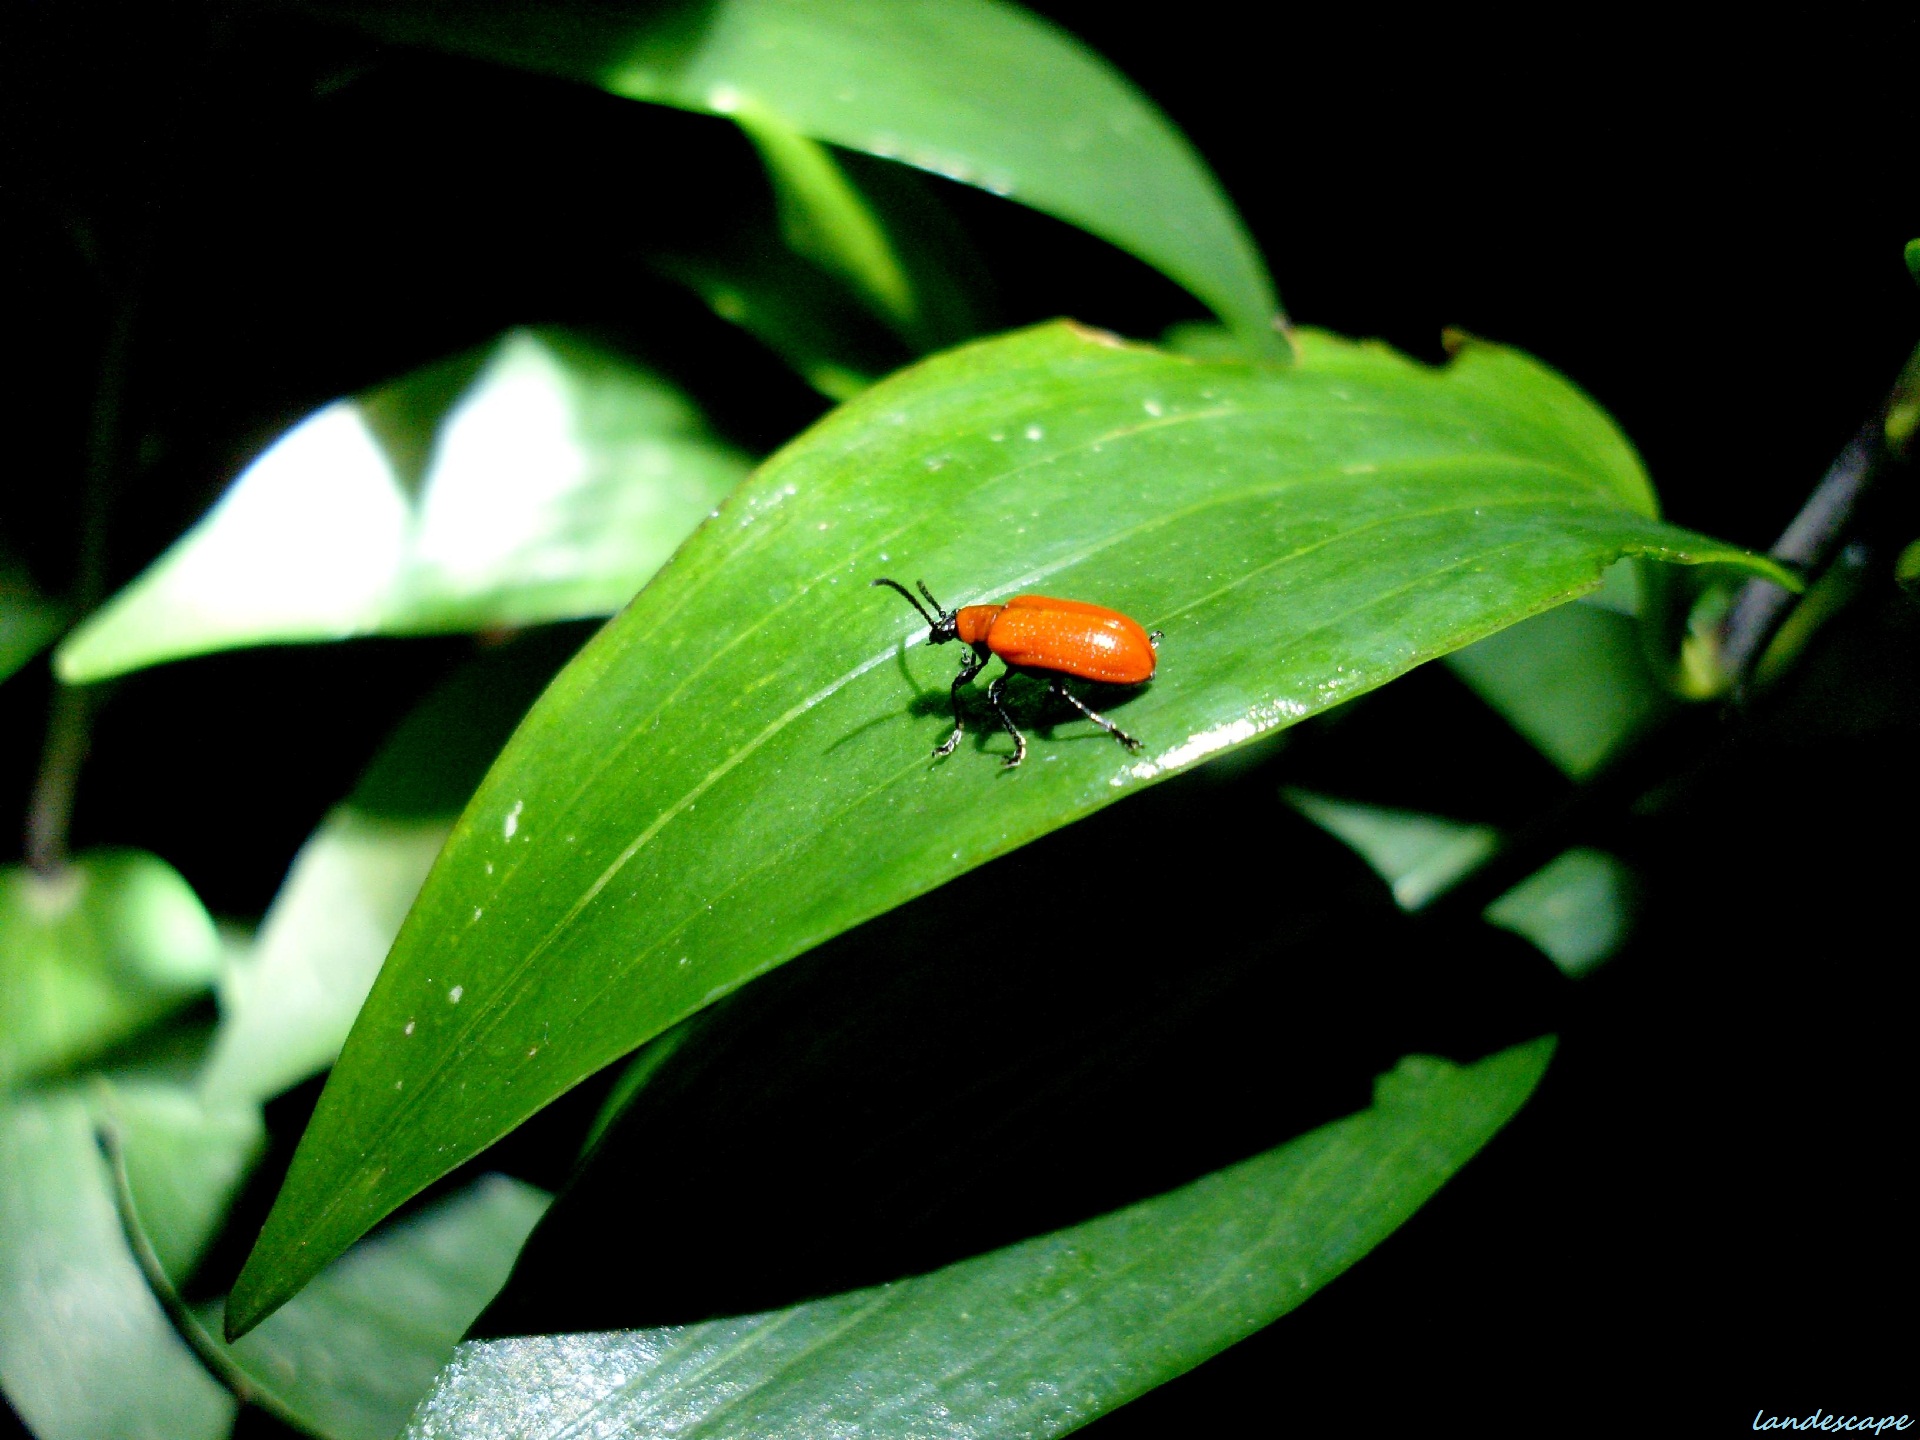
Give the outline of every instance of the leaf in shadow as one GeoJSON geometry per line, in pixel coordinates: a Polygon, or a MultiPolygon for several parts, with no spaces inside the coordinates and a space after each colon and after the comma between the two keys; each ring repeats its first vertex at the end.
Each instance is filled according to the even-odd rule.
{"type": "Polygon", "coordinates": [[[312,7],[390,38],[559,75],[630,98],[731,117],[747,113],[795,134],[912,166],[1019,201],[1095,234],[1154,266],[1196,295],[1265,355],[1282,353],[1272,329],[1278,306],[1263,262],[1218,183],[1179,131],[1146,97],[1076,39],[1012,5],[986,0],[687,0],[645,6],[487,0],[421,0],[374,6],[362,0],[326,0],[312,7]]]}
{"type": "Polygon", "coordinates": [[[1510,1048],[1469,1067],[1412,1055],[1378,1080],[1370,1108],[1149,1201],[926,1274],[769,1313],[634,1331],[496,1340],[465,1345],[407,1431],[410,1437],[555,1437],[582,1432],[772,1439],[851,1433],[869,1437],[1061,1436],[1173,1377],[1300,1304],[1408,1218],[1526,1102],[1554,1048],[1550,1037],[1510,1048]]]}
{"type": "Polygon", "coordinates": [[[1561,987],[1552,971],[1518,943],[1489,930],[1420,943],[1377,883],[1340,847],[1277,807],[1267,784],[1194,775],[1062,831],[844,935],[658,1040],[638,1057],[645,1084],[619,1086],[610,1119],[475,1333],[490,1335],[655,1326],[765,1310],[938,1268],[1172,1188],[1364,1104],[1369,1077],[1408,1049],[1471,1056],[1551,1025],[1561,987]]]}

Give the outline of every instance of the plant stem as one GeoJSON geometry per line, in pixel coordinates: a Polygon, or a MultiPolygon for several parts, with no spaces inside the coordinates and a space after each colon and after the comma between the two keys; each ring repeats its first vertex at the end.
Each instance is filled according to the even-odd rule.
{"type": "MultiPolygon", "coordinates": [[[[1862,427],[1835,460],[1769,554],[1810,574],[1832,557],[1882,463],[1885,431],[1878,415],[1862,427]]],[[[1755,578],[1742,585],[1721,626],[1717,649],[1721,671],[1732,679],[1736,692],[1745,687],[1762,653],[1794,602],[1793,594],[1773,581],[1755,578]]]]}
{"type": "Polygon", "coordinates": [[[148,1287],[176,1333],[201,1362],[208,1372],[242,1404],[253,1405],[303,1434],[321,1434],[276,1395],[260,1386],[218,1342],[177,1292],[140,1221],[125,1160],[124,1146],[117,1124],[104,1119],[96,1127],[96,1139],[109,1167],[116,1209],[126,1241],[148,1287]]]}
{"type": "MultiPolygon", "coordinates": [[[[78,554],[71,612],[77,619],[91,612],[105,595],[108,523],[122,454],[122,431],[140,277],[145,255],[140,256],[113,298],[88,423],[78,554]]],[[[63,869],[68,857],[68,834],[80,771],[89,749],[93,702],[89,691],[55,681],[41,761],[25,823],[25,853],[28,864],[42,875],[63,869]]]]}
{"type": "MultiPolygon", "coordinates": [[[[1920,349],[1905,364],[1883,404],[1844,448],[1769,553],[1812,577],[1835,559],[1877,481],[1892,466],[1905,459],[1912,427],[1900,419],[1912,409],[1920,382],[1920,349]]],[[[1777,634],[1796,598],[1773,581],[1754,579],[1743,584],[1720,627],[1717,646],[1719,666],[1738,698],[1747,689],[1771,639],[1777,634]]]]}

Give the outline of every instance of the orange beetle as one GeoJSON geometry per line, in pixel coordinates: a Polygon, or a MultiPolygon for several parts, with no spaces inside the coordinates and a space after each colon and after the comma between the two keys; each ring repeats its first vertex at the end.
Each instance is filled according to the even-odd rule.
{"type": "Polygon", "coordinates": [[[1004,762],[1009,769],[1023,762],[1027,743],[1005,708],[1003,697],[1008,677],[1020,673],[1046,674],[1050,693],[1063,699],[1131,750],[1142,745],[1064,688],[1064,675],[1115,685],[1141,685],[1154,675],[1159,632],[1148,633],[1136,621],[1114,610],[1084,602],[1021,594],[1000,605],[975,605],[943,610],[923,581],[916,582],[932,613],[902,583],[881,577],[870,584],[890,587],[904,596],[929,624],[929,644],[961,641],[969,647],[952,687],[955,728],[950,737],[933,751],[936,758],[951,755],[965,733],[960,688],[974,679],[992,656],[1000,657],[1008,669],[988,687],[987,699],[1015,744],[1014,755],[1004,762]]]}

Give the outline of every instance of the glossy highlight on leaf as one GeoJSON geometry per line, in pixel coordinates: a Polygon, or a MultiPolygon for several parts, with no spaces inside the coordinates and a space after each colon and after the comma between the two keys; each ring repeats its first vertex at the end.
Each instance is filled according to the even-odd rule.
{"type": "Polygon", "coordinates": [[[70,683],[89,682],[162,661],[244,645],[505,627],[610,613],[631,598],[699,520],[747,472],[746,458],[714,437],[689,401],[663,379],[563,332],[516,330],[487,349],[449,359],[308,417],[256,459],[201,522],[58,647],[55,668],[70,683]]]}
{"type": "Polygon", "coordinates": [[[1091,1221],[908,1279],[768,1313],[648,1330],[496,1340],[465,1345],[407,1431],[412,1440],[553,1440],[578,1434],[673,1435],[686,1440],[810,1440],[821,1435],[858,1435],[871,1440],[984,1440],[1064,1435],[1190,1368],[1299,1305],[1389,1235],[1501,1128],[1534,1091],[1555,1047],[1549,1036],[1465,1066],[1413,1055],[1377,1081],[1372,1107],[1179,1189],[1091,1221]]]}
{"type": "Polygon", "coordinates": [[[841,408],[769,461],[557,679],[517,733],[461,818],[356,1023],[265,1230],[235,1289],[228,1324],[243,1332],[392,1208],[594,1071],[772,966],[877,913],[1169,774],[1377,686],[1416,665],[1591,588],[1623,554],[1773,570],[1739,549],[1658,522],[1633,452],[1574,386],[1519,353],[1475,344],[1437,371],[1378,347],[1307,335],[1293,368],[1192,361],[1059,323],[958,349],[902,372],[841,408]],[[973,738],[940,764],[928,752],[948,731],[952,654],[923,645],[926,624],[868,581],[889,572],[927,579],[948,606],[1036,590],[1110,605],[1163,632],[1156,680],[1106,707],[1146,748],[1134,757],[1071,715],[1049,718],[1035,693],[1014,693],[1037,738],[1023,770],[1001,768],[1005,737],[975,722],[973,738]]]}

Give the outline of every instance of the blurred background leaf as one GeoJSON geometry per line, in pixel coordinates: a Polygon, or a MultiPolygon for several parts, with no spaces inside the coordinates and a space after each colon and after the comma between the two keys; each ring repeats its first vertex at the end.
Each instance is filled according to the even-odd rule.
{"type": "Polygon", "coordinates": [[[1395,900],[1404,910],[1417,910],[1491,856],[1497,848],[1499,835],[1492,827],[1338,799],[1291,787],[1285,797],[1296,810],[1350,846],[1391,888],[1395,900]]]}
{"type": "Polygon", "coordinates": [[[106,1119],[122,1128],[131,1170],[138,1176],[156,1240],[172,1263],[188,1265],[209,1236],[262,1140],[258,1116],[250,1111],[204,1111],[185,1093],[142,1087],[86,1096],[68,1089],[17,1097],[0,1104],[0,1385],[40,1440],[215,1440],[228,1434],[235,1403],[175,1334],[126,1246],[107,1164],[95,1141],[95,1124],[106,1119]]]}
{"type": "MultiPolygon", "coordinates": [[[[766,153],[769,137],[794,134],[891,159],[1020,201],[1091,232],[1148,262],[1191,291],[1255,348],[1271,356],[1283,353],[1271,329],[1278,307],[1263,262],[1217,182],[1178,130],[1129,82],[1072,37],[1012,5],[982,0],[698,0],[648,6],[425,0],[377,7],[349,0],[322,0],[311,9],[358,23],[386,38],[442,48],[592,83],[621,96],[741,119],[766,153]]],[[[798,149],[776,138],[783,186],[806,210],[827,254],[899,319],[901,290],[877,248],[854,233],[865,226],[823,187],[796,188],[798,149]]]]}
{"type": "MultiPolygon", "coordinates": [[[[1447,664],[1492,707],[1571,778],[1582,779],[1674,707],[1646,659],[1639,627],[1631,615],[1605,605],[1582,602],[1559,606],[1447,656],[1447,664]]],[[[1632,566],[1617,566],[1609,575],[1631,575],[1632,566]]]]}
{"type": "Polygon", "coordinates": [[[1533,941],[1569,976],[1581,976],[1617,952],[1628,938],[1632,923],[1637,888],[1630,870],[1616,856],[1583,846],[1565,852],[1486,907],[1486,920],[1533,941]]]}
{"type": "Polygon", "coordinates": [[[55,664],[67,682],[88,682],[157,662],[243,645],[512,626],[612,613],[627,601],[747,470],[746,458],[713,436],[690,402],[660,377],[563,331],[515,330],[491,347],[449,360],[311,415],[259,456],[200,524],[60,645],[55,664]]]}
{"type": "Polygon", "coordinates": [[[20,865],[0,870],[0,1093],[23,1078],[68,1067],[92,1058],[212,985],[220,959],[220,944],[212,921],[187,883],[162,859],[136,851],[97,850],[81,855],[57,872],[46,876],[20,865]]]}
{"type": "MultiPolygon", "coordinates": [[[[1609,853],[1582,847],[1565,852],[1485,907],[1485,920],[1532,941],[1570,977],[1583,975],[1619,950],[1630,933],[1637,889],[1627,865],[1609,853]]],[[[1291,787],[1285,797],[1296,810],[1350,846],[1388,885],[1401,908],[1416,912],[1496,853],[1501,839],[1494,827],[1330,797],[1291,787]]]]}
{"type": "Polygon", "coordinates": [[[30,586],[0,559],[0,681],[4,681],[34,657],[60,633],[65,617],[62,610],[35,595],[30,586]]]}

